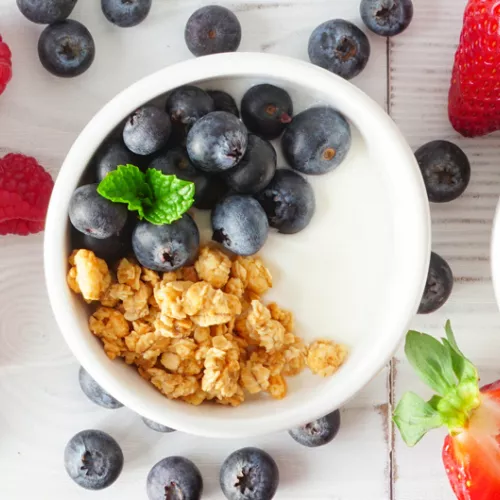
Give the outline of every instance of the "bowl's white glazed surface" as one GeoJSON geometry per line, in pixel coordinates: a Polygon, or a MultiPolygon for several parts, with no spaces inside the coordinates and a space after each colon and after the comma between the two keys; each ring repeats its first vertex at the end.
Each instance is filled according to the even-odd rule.
{"type": "MultiPolygon", "coordinates": [[[[427,275],[430,249],[430,224],[427,198],[419,170],[411,150],[390,118],[370,99],[351,84],[307,63],[277,56],[239,53],[206,57],[169,67],[138,82],[117,96],[96,115],[75,142],[64,163],[55,186],[47,218],[45,242],[45,269],[50,300],[62,333],[78,360],[102,386],[128,407],[157,422],[193,434],[217,437],[252,436],[292,427],[321,416],[342,405],[374,377],[390,358],[418,307],[427,275]],[[274,278],[274,288],[265,298],[293,311],[296,318],[296,333],[308,341],[324,337],[345,343],[350,351],[348,360],[335,376],[324,379],[306,373],[289,379],[289,394],[282,402],[257,396],[235,409],[212,404],[196,407],[166,399],[129,367],[107,358],[100,343],[88,330],[88,308],[66,286],[67,258],[70,251],[67,211],[71,195],[94,152],[113,128],[140,105],[180,85],[194,83],[206,88],[227,90],[238,100],[251,85],[262,82],[279,84],[292,94],[296,113],[314,104],[329,104],[343,113],[352,124],[353,144],[347,159],[336,171],[323,176],[309,178],[316,194],[317,212],[309,227],[297,235],[271,234],[261,253],[274,278]]],[[[198,220],[203,237],[210,238],[209,219],[205,213],[199,213],[198,220]]],[[[279,155],[279,166],[286,166],[279,155]]]]}

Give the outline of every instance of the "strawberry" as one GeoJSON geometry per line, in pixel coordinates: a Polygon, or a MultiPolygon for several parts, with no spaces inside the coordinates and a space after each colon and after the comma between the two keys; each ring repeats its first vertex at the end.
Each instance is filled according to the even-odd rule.
{"type": "Polygon", "coordinates": [[[500,129],[500,5],[498,0],[469,0],[465,10],[463,24],[459,45],[456,53],[449,95],[449,103],[448,108],[450,121],[455,130],[464,136],[469,137],[481,136],[500,129]]]}
{"type": "Polygon", "coordinates": [[[436,395],[426,402],[414,393],[406,393],[397,406],[393,418],[406,444],[413,447],[430,429],[445,426],[450,430],[443,445],[442,458],[452,489],[458,500],[500,500],[500,381],[480,388],[477,370],[471,362],[462,354],[457,345],[449,321],[445,328],[447,337],[440,342],[433,337],[419,332],[411,331],[407,334],[405,352],[410,362],[424,382],[436,391],[436,395]]]}

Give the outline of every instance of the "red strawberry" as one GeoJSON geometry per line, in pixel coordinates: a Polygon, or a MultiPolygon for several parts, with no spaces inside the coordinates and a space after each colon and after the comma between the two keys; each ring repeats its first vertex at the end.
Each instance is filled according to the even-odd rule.
{"type": "Polygon", "coordinates": [[[465,10],[462,30],[459,46],[456,53],[449,95],[449,118],[454,128],[463,136],[472,137],[484,135],[500,129],[500,5],[498,0],[469,0],[465,10]]]}
{"type": "Polygon", "coordinates": [[[0,35],[0,95],[4,91],[7,84],[10,80],[12,76],[11,53],[7,44],[2,41],[2,37],[0,35]]]}
{"type": "Polygon", "coordinates": [[[415,332],[409,332],[406,340],[405,351],[410,362],[423,380],[435,390],[438,394],[426,402],[414,393],[405,394],[395,410],[394,420],[399,429],[404,440],[410,446],[414,446],[425,434],[428,430],[442,426],[448,427],[449,433],[445,440],[442,454],[443,462],[452,488],[458,500],[500,500],[500,381],[480,389],[477,371],[470,361],[465,358],[458,348],[449,321],[446,326],[446,339],[442,339],[442,343],[428,335],[415,332]]]}

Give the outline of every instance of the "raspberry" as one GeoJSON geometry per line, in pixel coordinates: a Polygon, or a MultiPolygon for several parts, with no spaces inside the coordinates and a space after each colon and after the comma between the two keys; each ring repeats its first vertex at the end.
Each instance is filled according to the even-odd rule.
{"type": "Polygon", "coordinates": [[[10,80],[12,76],[11,52],[7,44],[2,41],[2,37],[0,35],[0,94],[2,94],[5,89],[7,84],[10,80]]]}
{"type": "Polygon", "coordinates": [[[13,234],[26,235],[42,231],[50,197],[54,183],[49,173],[44,170],[35,159],[21,154],[8,154],[0,160],[0,235],[13,234]]]}

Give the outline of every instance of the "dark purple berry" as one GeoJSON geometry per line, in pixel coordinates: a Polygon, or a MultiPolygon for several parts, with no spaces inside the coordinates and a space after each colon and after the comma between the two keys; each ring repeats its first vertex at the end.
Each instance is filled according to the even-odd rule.
{"type": "Polygon", "coordinates": [[[415,153],[415,155],[420,167],[428,195],[429,201],[437,203],[449,202],[461,196],[466,189],[469,183],[471,175],[471,169],[469,161],[464,152],[456,145],[450,142],[443,140],[437,140],[428,143],[419,148],[415,153]]]}
{"type": "Polygon", "coordinates": [[[315,29],[310,37],[308,50],[310,59],[312,63],[340,76],[348,80],[358,75],[365,67],[368,61],[370,54],[370,45],[367,37],[358,27],[347,21],[339,19],[335,19],[322,24],[315,29]]]}
{"type": "Polygon", "coordinates": [[[147,492],[149,500],[200,500],[203,489],[203,481],[199,470],[194,463],[184,457],[176,456],[171,456],[160,461],[152,468],[147,477],[147,492]]]}
{"type": "Polygon", "coordinates": [[[175,432],[175,429],[165,426],[151,420],[144,417],[142,417],[144,424],[152,430],[162,433],[168,433],[175,432]]]}
{"type": "Polygon", "coordinates": [[[211,5],[200,8],[192,14],[187,23],[185,30],[185,40],[189,50],[197,57],[218,53],[229,52],[233,52],[237,50],[241,41],[241,26],[235,14],[225,7],[215,5],[211,5]]]}
{"type": "Polygon", "coordinates": [[[314,192],[308,181],[295,172],[287,169],[279,169],[272,180],[267,187],[256,196],[257,199],[265,211],[269,221],[270,226],[285,234],[294,234],[304,229],[310,222],[315,212],[316,206],[314,192]]]}
{"type": "Polygon", "coordinates": [[[162,225],[155,225],[143,220],[137,224],[132,235],[132,244],[135,256],[141,265],[150,269],[161,272],[168,272],[176,270],[193,261],[198,252],[200,237],[198,229],[195,222],[188,214],[184,214],[182,218],[170,224],[162,225]]]}
{"type": "Polygon", "coordinates": [[[404,31],[411,23],[413,16],[413,5],[412,0],[362,0],[360,6],[360,14],[364,23],[370,30],[376,34],[387,37],[398,35],[404,31]]]}
{"type": "Polygon", "coordinates": [[[262,137],[269,140],[275,139],[280,136],[288,124],[292,121],[293,109],[293,104],[289,95],[284,89],[268,84],[260,84],[249,89],[245,94],[242,100],[241,107],[242,118],[249,131],[262,137]]]}
{"type": "Polygon", "coordinates": [[[128,216],[128,211],[126,205],[112,202],[99,195],[97,191],[97,184],[90,184],[79,187],[75,190],[70,200],[69,213],[69,217],[72,224],[77,230],[87,235],[100,239],[109,238],[121,232],[127,222],[128,216]]]}
{"type": "Polygon", "coordinates": [[[241,121],[232,114],[221,111],[216,111],[206,115],[196,122],[189,132],[187,139],[187,150],[190,158],[196,167],[207,172],[219,173],[234,167],[240,162],[246,152],[248,136],[247,130],[241,121]]]}
{"type": "Polygon", "coordinates": [[[91,490],[101,490],[108,487],[116,481],[122,471],[124,460],[123,454],[121,449],[117,442],[109,435],[99,430],[86,430],[78,433],[68,442],[64,454],[64,461],[66,470],[69,475],[79,486],[91,490]]]}
{"type": "Polygon", "coordinates": [[[118,139],[113,139],[105,142],[99,149],[95,156],[94,160],[96,172],[96,177],[98,182],[102,181],[108,173],[115,170],[120,165],[126,165],[128,164],[137,165],[137,156],[132,153],[124,144],[122,140],[118,139]]]}
{"type": "Polygon", "coordinates": [[[317,175],[327,173],[338,167],[345,158],[350,149],[351,143],[351,137],[350,126],[343,116],[331,107],[313,107],[295,116],[292,122],[287,128],[282,138],[282,149],[286,160],[292,168],[304,174],[317,175]]]}
{"type": "Polygon", "coordinates": [[[322,446],[332,441],[337,435],[341,424],[340,412],[337,410],[326,416],[296,428],[289,430],[290,436],[296,441],[302,445],[308,447],[317,447],[322,446]]]}
{"type": "Polygon", "coordinates": [[[94,403],[106,409],[117,409],[123,407],[123,405],[101,387],[89,374],[82,366],[79,371],[79,384],[84,394],[94,403]]]}
{"type": "Polygon", "coordinates": [[[128,119],[123,130],[123,139],[125,144],[130,151],[139,155],[147,155],[155,153],[165,146],[169,138],[171,131],[171,123],[167,114],[161,110],[153,106],[145,106],[135,111],[128,119]]]}
{"type": "Polygon", "coordinates": [[[176,148],[159,155],[151,162],[150,167],[159,170],[167,175],[174,175],[179,178],[194,183],[195,187],[195,198],[194,207],[203,209],[207,206],[207,201],[215,195],[215,193],[210,192],[217,188],[212,176],[204,172],[199,170],[192,164],[186,151],[181,148],[176,148]]]}
{"type": "Polygon", "coordinates": [[[215,107],[215,111],[225,111],[233,114],[239,118],[240,114],[236,103],[233,97],[229,94],[223,91],[215,90],[209,90],[207,92],[213,100],[215,107]]]}
{"type": "Polygon", "coordinates": [[[188,128],[192,126],[198,119],[215,110],[214,101],[206,91],[194,86],[186,85],[171,92],[167,99],[166,106],[166,111],[170,118],[173,124],[180,124],[188,128]]]}
{"type": "Polygon", "coordinates": [[[215,208],[212,213],[212,218],[213,240],[223,245],[225,248],[238,255],[248,256],[256,253],[262,248],[268,237],[269,226],[266,214],[258,202],[253,198],[249,196],[239,195],[231,195],[220,202],[215,208]]]}
{"type": "Polygon", "coordinates": [[[47,71],[58,77],[73,77],[83,74],[91,65],[95,56],[95,45],[91,34],[85,26],[77,21],[73,20],[65,20],[56,22],[46,27],[41,33],[38,44],[38,53],[41,63],[47,71]]]}
{"type": "Polygon", "coordinates": [[[452,271],[448,263],[440,256],[432,251],[430,261],[430,265],[424,293],[418,311],[419,314],[428,314],[434,312],[443,306],[447,301],[451,294],[453,287],[453,276],[452,271]]]}
{"type": "Polygon", "coordinates": [[[118,26],[123,28],[136,26],[146,19],[150,11],[152,3],[152,0],[101,0],[101,5],[102,11],[108,21],[118,26]]]}
{"type": "Polygon", "coordinates": [[[56,22],[65,20],[72,12],[78,0],[17,0],[17,6],[23,15],[32,22],[40,24],[51,24],[56,22]]]}
{"type": "Polygon", "coordinates": [[[248,137],[248,143],[246,152],[244,156],[237,166],[229,170],[225,175],[225,179],[229,187],[236,192],[247,194],[254,194],[265,188],[269,183],[273,177],[276,171],[276,152],[272,144],[251,133],[248,137]]]}
{"type": "Polygon", "coordinates": [[[270,455],[261,449],[249,447],[240,449],[234,452],[223,462],[220,472],[220,485],[225,497],[229,500],[271,500],[274,496],[277,490],[279,482],[279,470],[276,463],[270,455]]]}

